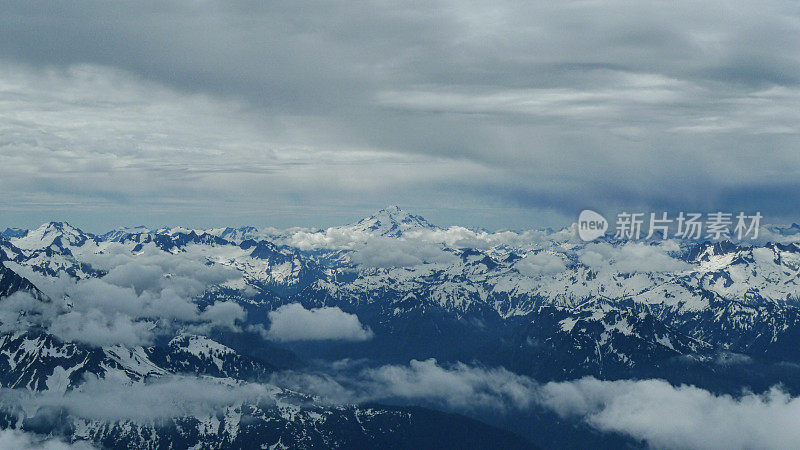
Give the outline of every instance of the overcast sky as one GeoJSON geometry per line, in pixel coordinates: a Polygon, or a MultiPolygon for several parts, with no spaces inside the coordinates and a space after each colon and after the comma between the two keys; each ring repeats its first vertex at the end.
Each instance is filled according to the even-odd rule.
{"type": "Polygon", "coordinates": [[[93,232],[119,225],[333,225],[349,222],[385,205],[397,204],[436,223],[514,229],[566,225],[586,206],[599,211],[761,211],[771,223],[800,218],[800,2],[628,1],[321,2],[147,1],[121,2],[0,2],[0,225],[29,227],[50,219],[66,219],[93,232]]]}

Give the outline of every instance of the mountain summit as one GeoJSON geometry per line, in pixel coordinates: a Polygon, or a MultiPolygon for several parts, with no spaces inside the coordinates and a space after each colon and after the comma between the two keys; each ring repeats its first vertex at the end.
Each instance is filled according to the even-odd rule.
{"type": "Polygon", "coordinates": [[[356,230],[387,237],[401,237],[405,232],[420,230],[434,230],[439,228],[430,223],[422,217],[411,214],[403,210],[396,206],[390,206],[376,212],[372,216],[362,219],[351,227],[356,230]]]}
{"type": "Polygon", "coordinates": [[[12,238],[13,245],[23,249],[42,249],[55,244],[60,247],[67,246],[81,246],[88,240],[94,239],[94,236],[75,227],[66,222],[51,222],[43,224],[38,228],[29,231],[22,236],[17,238],[12,238]]]}

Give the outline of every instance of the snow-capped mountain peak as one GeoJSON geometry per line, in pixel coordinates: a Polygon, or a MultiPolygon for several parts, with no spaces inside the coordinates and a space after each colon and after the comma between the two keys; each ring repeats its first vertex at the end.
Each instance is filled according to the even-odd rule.
{"type": "Polygon", "coordinates": [[[400,237],[403,233],[414,230],[431,229],[438,229],[422,217],[411,214],[403,210],[396,206],[390,206],[376,212],[371,216],[363,219],[352,226],[353,229],[367,233],[389,237],[400,237]]]}
{"type": "Polygon", "coordinates": [[[62,245],[81,245],[88,240],[94,238],[92,235],[88,234],[66,222],[50,222],[43,224],[37,228],[28,232],[25,236],[11,239],[12,242],[17,248],[29,250],[46,248],[56,243],[62,245]]]}

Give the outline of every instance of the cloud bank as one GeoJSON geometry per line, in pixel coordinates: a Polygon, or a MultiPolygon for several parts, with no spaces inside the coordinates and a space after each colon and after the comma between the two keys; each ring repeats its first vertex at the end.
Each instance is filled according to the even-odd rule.
{"type": "Polygon", "coordinates": [[[115,378],[94,378],[90,376],[78,387],[67,392],[49,391],[38,392],[21,389],[0,388],[0,404],[23,412],[29,418],[39,415],[46,417],[62,410],[74,418],[107,421],[130,421],[142,424],[151,424],[167,419],[186,417],[201,417],[215,414],[227,407],[245,403],[271,406],[275,404],[276,387],[272,385],[242,382],[208,377],[170,375],[141,382],[132,382],[115,378]]]}
{"type": "MultiPolygon", "coordinates": [[[[654,448],[707,449],[792,448],[800,438],[800,398],[791,396],[778,388],[759,394],[745,392],[737,396],[716,394],[693,386],[674,386],[663,380],[634,380],[604,381],[589,377],[577,380],[542,384],[502,368],[488,368],[462,364],[441,364],[431,359],[423,361],[413,360],[407,365],[364,366],[352,361],[341,361],[318,373],[286,371],[273,373],[269,384],[249,383],[227,383],[220,380],[179,376],[171,376],[145,383],[121,383],[116,380],[89,379],[77,389],[66,393],[0,390],[1,403],[18,405],[28,412],[64,410],[74,417],[98,420],[130,420],[141,424],[176,417],[209,415],[231,405],[248,402],[271,405],[276,386],[318,396],[319,401],[332,404],[349,404],[371,402],[393,402],[414,403],[467,414],[478,413],[511,414],[547,409],[568,420],[580,420],[600,431],[620,433],[642,441],[654,448]]],[[[0,441],[27,442],[29,438],[15,432],[0,435],[0,441]]]]}
{"type": "Polygon", "coordinates": [[[13,268],[28,278],[48,296],[51,301],[43,302],[19,291],[0,303],[0,332],[24,331],[34,327],[43,327],[61,340],[99,346],[116,345],[133,346],[150,344],[156,336],[170,334],[183,327],[191,332],[203,334],[216,327],[238,330],[238,325],[247,317],[242,307],[231,301],[218,301],[201,310],[193,299],[212,286],[242,276],[229,268],[218,265],[208,265],[190,258],[171,255],[149,247],[137,256],[132,254],[112,245],[103,254],[91,255],[86,258],[95,268],[107,271],[101,278],[74,279],[68,276],[52,277],[43,276],[23,266],[17,265],[13,268]]]}
{"type": "Polygon", "coordinates": [[[716,449],[742,449],[757,448],[774,449],[793,448],[800,440],[800,399],[775,388],[763,394],[745,394],[737,398],[727,395],[717,395],[692,386],[673,386],[662,380],[626,381],[601,381],[590,377],[578,381],[545,384],[539,392],[539,401],[564,417],[578,417],[600,430],[620,432],[643,440],[655,448],[716,449]]]}
{"type": "Polygon", "coordinates": [[[566,419],[580,420],[602,432],[616,432],[641,440],[655,448],[706,449],[792,448],[800,439],[800,397],[793,397],[776,387],[762,394],[745,393],[738,396],[720,395],[692,386],[674,386],[663,380],[637,380],[603,381],[590,377],[577,380],[542,384],[504,369],[477,367],[464,364],[441,364],[431,359],[424,361],[412,361],[407,365],[390,365],[373,368],[356,367],[352,362],[343,362],[329,374],[275,374],[272,382],[315,393],[334,402],[362,402],[404,400],[468,414],[479,411],[511,414],[543,407],[566,419]]]}
{"type": "Polygon", "coordinates": [[[244,402],[261,402],[274,403],[271,386],[255,383],[228,383],[223,380],[185,376],[171,376],[145,383],[121,383],[117,380],[109,379],[91,379],[84,383],[77,389],[64,394],[52,393],[35,394],[22,400],[28,411],[40,408],[63,408],[74,417],[95,420],[129,420],[139,423],[152,423],[159,420],[172,418],[210,415],[225,407],[244,402]]]}
{"type": "Polygon", "coordinates": [[[375,268],[404,267],[414,266],[429,263],[446,263],[455,261],[455,256],[451,253],[446,252],[438,245],[419,240],[373,237],[361,244],[356,244],[354,253],[349,256],[351,261],[362,266],[375,268]]]}

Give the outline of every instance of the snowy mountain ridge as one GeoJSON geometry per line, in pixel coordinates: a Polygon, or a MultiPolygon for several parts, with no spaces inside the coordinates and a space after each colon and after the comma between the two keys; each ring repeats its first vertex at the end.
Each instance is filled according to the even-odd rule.
{"type": "MultiPolygon", "coordinates": [[[[718,374],[744,362],[754,369],[737,374],[751,384],[781,382],[794,389],[794,364],[800,364],[800,353],[795,344],[800,335],[800,244],[794,242],[796,227],[766,227],[767,233],[784,237],[780,242],[615,241],[609,238],[587,244],[576,237],[573,229],[491,233],[459,227],[440,228],[395,206],[353,224],[325,229],[258,230],[250,227],[201,230],[181,227],[119,229],[96,236],[59,221],[28,231],[12,231],[0,240],[0,388],[65,394],[82,388],[92,377],[130,387],[176,376],[209,377],[222,383],[270,382],[271,373],[303,366],[295,351],[307,358],[364,359],[381,364],[433,358],[443,362],[476,361],[488,366],[500,366],[545,382],[590,375],[602,378],[657,377],[721,389],[718,374]],[[325,313],[369,331],[350,344],[332,341],[286,343],[275,338],[274,323],[291,312],[291,320],[311,320],[325,313]]],[[[238,402],[219,415],[183,417],[170,425],[190,432],[173,433],[123,421],[110,426],[102,420],[75,417],[73,438],[122,445],[141,433],[153,433],[168,442],[236,442],[236,436],[252,432],[274,443],[282,439],[262,423],[250,432],[235,423],[243,411],[296,430],[283,437],[314,433],[324,442],[340,439],[319,416],[358,424],[363,407],[287,406],[278,414],[265,404],[238,402]]],[[[399,411],[384,407],[378,414],[398,427],[410,426],[399,411]]],[[[370,429],[357,437],[374,443],[380,433],[370,429]]]]}

